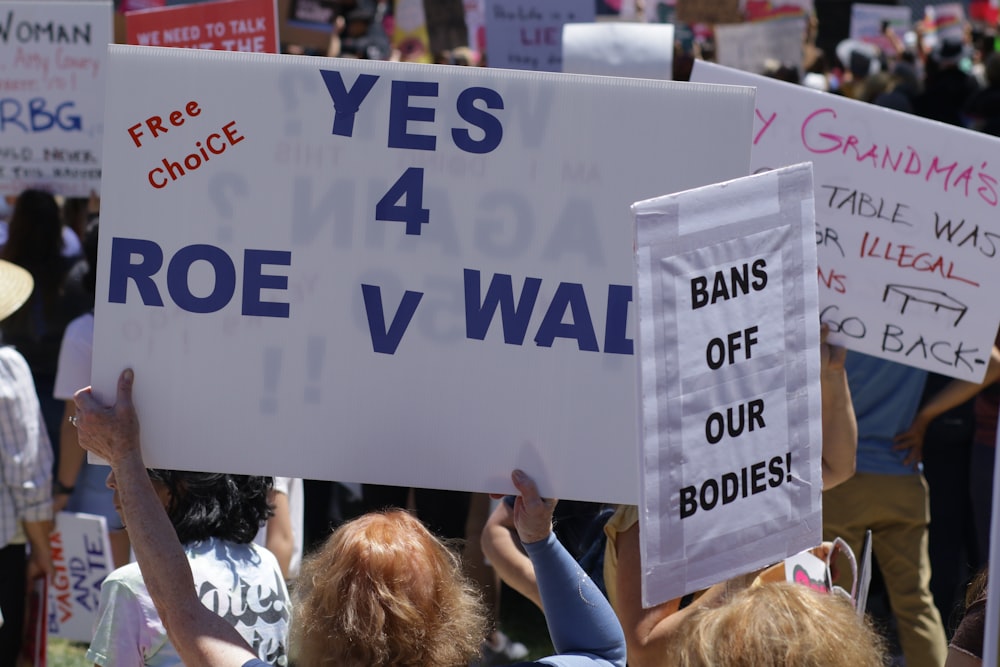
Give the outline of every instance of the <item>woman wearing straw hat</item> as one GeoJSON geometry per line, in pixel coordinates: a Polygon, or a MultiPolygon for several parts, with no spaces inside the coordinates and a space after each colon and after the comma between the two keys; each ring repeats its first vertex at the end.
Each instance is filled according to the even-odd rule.
{"type": "MultiPolygon", "coordinates": [[[[0,665],[14,665],[20,649],[24,619],[24,605],[27,580],[48,575],[52,569],[49,541],[52,524],[51,482],[52,450],[27,361],[13,347],[0,344],[0,545],[0,608],[4,621],[0,629],[0,665]],[[30,546],[30,556],[26,546],[26,541],[30,546]]],[[[29,272],[7,261],[0,260],[0,322],[21,307],[32,293],[33,280],[29,272]]]]}

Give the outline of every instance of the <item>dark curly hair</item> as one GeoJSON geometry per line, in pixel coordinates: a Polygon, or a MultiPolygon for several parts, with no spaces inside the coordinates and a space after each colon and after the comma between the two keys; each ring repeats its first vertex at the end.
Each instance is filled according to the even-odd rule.
{"type": "Polygon", "coordinates": [[[274,512],[268,501],[269,493],[273,487],[273,477],[190,472],[158,469],[148,469],[150,479],[165,484],[171,496],[167,512],[182,544],[204,540],[212,537],[242,544],[251,543],[260,528],[274,512]]]}

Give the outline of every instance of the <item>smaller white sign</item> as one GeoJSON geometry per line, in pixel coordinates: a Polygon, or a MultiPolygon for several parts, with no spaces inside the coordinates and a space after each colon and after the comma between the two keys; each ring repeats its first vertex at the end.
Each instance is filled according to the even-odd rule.
{"type": "Polygon", "coordinates": [[[637,341],[640,369],[641,482],[640,515],[644,607],[655,605],[769,564],[821,543],[821,406],[819,380],[819,330],[812,169],[807,163],[634,204],[639,323],[637,341]]]}
{"type": "Polygon", "coordinates": [[[60,512],[56,517],[56,528],[50,537],[54,570],[48,588],[48,635],[74,641],[91,641],[97,615],[101,586],[106,576],[114,569],[105,518],[103,516],[77,513],[60,512]]]}
{"type": "Polygon", "coordinates": [[[568,73],[671,80],[674,43],[674,26],[670,24],[603,22],[566,24],[563,28],[563,72],[568,73]]]}
{"type": "Polygon", "coordinates": [[[803,46],[806,29],[806,18],[798,17],[763,22],[723,25],[715,26],[718,60],[721,65],[760,74],[764,72],[766,63],[770,60],[786,66],[801,68],[803,55],[803,46]]]}
{"type": "Polygon", "coordinates": [[[526,0],[486,0],[486,32],[487,62],[490,67],[539,71],[562,72],[562,28],[565,23],[594,22],[596,15],[596,3],[592,0],[547,0],[543,3],[526,0]]]}

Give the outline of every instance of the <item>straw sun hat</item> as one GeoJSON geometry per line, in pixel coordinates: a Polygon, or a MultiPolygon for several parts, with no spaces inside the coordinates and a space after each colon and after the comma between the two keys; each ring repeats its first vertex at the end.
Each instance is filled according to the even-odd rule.
{"type": "Polygon", "coordinates": [[[33,291],[33,280],[31,274],[26,270],[8,261],[0,260],[0,322],[19,309],[33,291]]]}

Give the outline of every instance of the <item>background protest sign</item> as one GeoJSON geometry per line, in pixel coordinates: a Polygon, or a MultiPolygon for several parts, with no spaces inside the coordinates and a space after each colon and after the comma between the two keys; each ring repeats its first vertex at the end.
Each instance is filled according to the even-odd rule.
{"type": "Polygon", "coordinates": [[[597,23],[568,23],[563,28],[562,40],[563,56],[563,72],[569,73],[671,80],[674,43],[674,26],[667,24],[656,24],[613,22],[597,23]]]}
{"type": "Polygon", "coordinates": [[[887,23],[899,40],[903,40],[904,35],[912,26],[911,8],[907,6],[896,6],[873,4],[853,3],[851,7],[850,38],[876,45],[886,53],[895,53],[896,49],[888,38],[884,35],[882,27],[883,23],[887,23]]]}
{"type": "Polygon", "coordinates": [[[150,9],[126,14],[127,40],[129,44],[233,51],[277,53],[279,49],[275,0],[220,0],[215,2],[150,9]]]}
{"type": "Polygon", "coordinates": [[[486,33],[487,62],[490,67],[556,72],[562,72],[562,30],[565,23],[590,23],[595,21],[596,9],[594,0],[547,0],[544,4],[528,0],[486,0],[486,33]]]}
{"type": "Polygon", "coordinates": [[[85,196],[100,189],[106,47],[111,40],[112,4],[109,0],[102,2],[79,1],[3,2],[0,6],[0,135],[4,138],[0,151],[0,194],[16,194],[28,187],[42,187],[67,196],[85,196]]]}
{"type": "Polygon", "coordinates": [[[49,636],[62,638],[73,641],[91,641],[97,615],[101,584],[107,575],[114,569],[105,518],[98,515],[61,512],[56,515],[56,527],[50,538],[54,570],[48,586],[47,623],[49,636]]]}
{"type": "Polygon", "coordinates": [[[806,18],[787,18],[770,21],[715,26],[718,61],[725,66],[761,74],[768,59],[790,67],[801,68],[803,55],[803,47],[806,25],[806,18]]]}
{"type": "Polygon", "coordinates": [[[730,178],[748,171],[753,112],[753,90],[656,81],[338,59],[111,46],[106,146],[109,155],[102,212],[93,378],[99,397],[111,400],[121,368],[134,365],[146,460],[152,466],[485,491],[510,489],[509,470],[519,465],[540,479],[546,494],[636,503],[635,367],[632,352],[631,201],[730,178]],[[699,117],[697,126],[663,120],[699,117]]]}
{"type": "Polygon", "coordinates": [[[805,164],[637,203],[633,207],[635,219],[640,399],[642,482],[639,508],[644,607],[652,606],[784,559],[821,542],[821,417],[819,339],[814,228],[813,186],[810,165],[805,164]]]}
{"type": "Polygon", "coordinates": [[[752,167],[755,172],[809,159],[814,162],[821,317],[831,328],[830,341],[857,351],[978,383],[984,376],[1000,317],[991,288],[997,269],[1000,227],[998,222],[1000,139],[731,69],[696,62],[692,81],[758,86],[752,167]]]}

